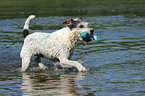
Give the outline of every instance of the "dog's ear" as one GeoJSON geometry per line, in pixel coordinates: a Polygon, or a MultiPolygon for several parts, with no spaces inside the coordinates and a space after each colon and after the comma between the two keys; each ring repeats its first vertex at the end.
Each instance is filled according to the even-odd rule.
{"type": "Polygon", "coordinates": [[[73,25],[74,20],[71,18],[72,19],[68,19],[63,22],[63,24],[66,24],[68,26],[73,25]]]}
{"type": "Polygon", "coordinates": [[[83,18],[82,17],[79,18],[82,22],[83,18]]]}

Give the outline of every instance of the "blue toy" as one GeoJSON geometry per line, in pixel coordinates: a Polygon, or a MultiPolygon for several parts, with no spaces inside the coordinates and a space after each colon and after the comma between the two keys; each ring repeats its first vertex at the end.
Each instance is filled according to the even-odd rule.
{"type": "Polygon", "coordinates": [[[81,35],[81,37],[86,39],[90,37],[89,36],[87,32],[83,32],[81,35]]]}
{"type": "Polygon", "coordinates": [[[87,32],[83,32],[81,35],[82,38],[86,39],[90,37],[98,41],[99,41],[99,37],[95,35],[91,34],[91,36],[89,36],[89,35],[87,32]]]}
{"type": "Polygon", "coordinates": [[[91,33],[91,37],[96,40],[99,41],[99,37],[95,35],[92,35],[91,33]]]}

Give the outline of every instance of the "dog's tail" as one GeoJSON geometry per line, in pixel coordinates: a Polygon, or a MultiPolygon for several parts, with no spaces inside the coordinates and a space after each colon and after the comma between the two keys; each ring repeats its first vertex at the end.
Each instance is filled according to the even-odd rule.
{"type": "Polygon", "coordinates": [[[25,24],[23,28],[23,32],[24,38],[29,35],[29,25],[31,20],[35,18],[35,15],[30,15],[25,22],[25,24]]]}

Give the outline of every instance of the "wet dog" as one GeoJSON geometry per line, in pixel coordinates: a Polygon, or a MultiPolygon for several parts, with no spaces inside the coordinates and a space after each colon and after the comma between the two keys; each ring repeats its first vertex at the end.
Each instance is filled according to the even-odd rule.
{"type": "Polygon", "coordinates": [[[87,69],[79,63],[76,61],[71,61],[70,58],[72,56],[73,52],[73,50],[79,38],[81,40],[86,44],[91,41],[91,38],[94,38],[93,32],[95,31],[93,29],[88,27],[88,23],[79,18],[73,19],[68,19],[63,22],[63,24],[66,24],[66,27],[63,28],[52,33],[45,33],[37,32],[30,34],[29,33],[29,24],[31,20],[35,18],[35,15],[30,15],[27,19],[25,23],[23,32],[25,39],[24,38],[24,43],[22,47],[20,55],[22,59],[22,71],[26,71],[30,63],[31,58],[35,55],[37,55],[39,59],[38,66],[39,64],[40,68],[45,69],[46,67],[41,63],[42,59],[42,57],[45,57],[51,60],[59,59],[60,65],[62,66],[66,65],[76,67],[78,71],[87,71],[87,69]],[[85,35],[83,34],[84,32],[85,34],[85,35]]]}

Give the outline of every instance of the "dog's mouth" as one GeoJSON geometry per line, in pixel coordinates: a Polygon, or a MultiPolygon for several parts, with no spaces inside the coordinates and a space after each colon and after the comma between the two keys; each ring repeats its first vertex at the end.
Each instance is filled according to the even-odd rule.
{"type": "Polygon", "coordinates": [[[92,38],[90,36],[88,38],[84,38],[82,39],[86,42],[88,42],[92,41],[92,38]]]}
{"type": "Polygon", "coordinates": [[[83,32],[81,35],[82,41],[83,41],[86,46],[88,42],[92,41],[92,35],[90,35],[86,32],[83,32]]]}
{"type": "Polygon", "coordinates": [[[85,45],[89,42],[93,40],[91,39],[98,41],[99,41],[99,37],[93,34],[88,34],[87,32],[83,32],[81,35],[82,41],[83,41],[85,45]]]}

